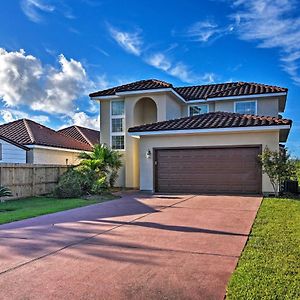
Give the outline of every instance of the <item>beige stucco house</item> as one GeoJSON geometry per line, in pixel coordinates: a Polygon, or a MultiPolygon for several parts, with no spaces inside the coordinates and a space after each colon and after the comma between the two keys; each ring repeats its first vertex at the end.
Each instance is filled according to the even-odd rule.
{"type": "Polygon", "coordinates": [[[152,79],[135,82],[90,94],[91,100],[100,101],[100,141],[123,153],[124,166],[120,173],[119,186],[154,192],[165,193],[245,193],[272,193],[272,187],[268,178],[262,171],[258,159],[258,155],[266,145],[273,150],[279,150],[279,143],[286,142],[292,122],[278,115],[284,112],[288,89],[262,84],[241,82],[181,87],[175,87],[169,83],[152,79]]]}

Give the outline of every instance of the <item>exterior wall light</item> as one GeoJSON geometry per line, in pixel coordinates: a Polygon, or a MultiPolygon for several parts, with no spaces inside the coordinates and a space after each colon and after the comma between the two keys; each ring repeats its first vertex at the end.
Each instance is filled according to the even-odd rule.
{"type": "Polygon", "coordinates": [[[151,154],[152,154],[150,150],[151,149],[148,149],[145,156],[148,160],[149,159],[151,158],[151,154]]]}

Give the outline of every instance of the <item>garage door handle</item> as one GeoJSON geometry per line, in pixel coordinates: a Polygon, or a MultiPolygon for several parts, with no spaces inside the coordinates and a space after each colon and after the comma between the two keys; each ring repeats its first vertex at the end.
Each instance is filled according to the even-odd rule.
{"type": "Polygon", "coordinates": [[[156,160],[154,163],[154,164],[156,167],[158,163],[157,162],[156,160]]]}

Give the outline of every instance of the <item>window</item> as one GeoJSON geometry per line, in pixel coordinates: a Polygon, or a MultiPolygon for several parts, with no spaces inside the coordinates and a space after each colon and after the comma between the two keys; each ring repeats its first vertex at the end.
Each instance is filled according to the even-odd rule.
{"type": "Polygon", "coordinates": [[[201,104],[199,105],[195,105],[189,106],[189,116],[193,116],[202,114],[210,112],[209,111],[208,104],[201,104]]]}
{"type": "Polygon", "coordinates": [[[113,101],[112,104],[112,115],[116,116],[117,115],[124,115],[124,101],[113,101]]]}
{"type": "Polygon", "coordinates": [[[235,111],[236,113],[245,114],[250,114],[255,115],[257,114],[256,105],[256,101],[243,101],[239,102],[235,102],[235,111]]]}
{"type": "Polygon", "coordinates": [[[125,148],[125,132],[124,119],[125,121],[124,114],[124,101],[112,101],[111,104],[111,145],[112,149],[120,150],[124,150],[125,148]]]}
{"type": "Polygon", "coordinates": [[[112,118],[112,132],[114,133],[118,132],[122,132],[124,131],[123,126],[123,118],[112,118]]]}
{"type": "Polygon", "coordinates": [[[2,147],[2,143],[0,143],[0,160],[3,160],[3,154],[2,147]]]}
{"type": "Polygon", "coordinates": [[[125,148],[124,145],[124,135],[119,135],[121,136],[112,136],[112,149],[116,149],[121,150],[125,148]]]}

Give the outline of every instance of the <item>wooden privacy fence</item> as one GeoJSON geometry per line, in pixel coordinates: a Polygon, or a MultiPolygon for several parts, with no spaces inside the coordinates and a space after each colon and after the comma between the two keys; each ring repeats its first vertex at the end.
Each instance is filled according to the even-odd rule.
{"type": "Polygon", "coordinates": [[[68,165],[49,165],[25,164],[7,164],[0,164],[0,186],[4,186],[9,188],[14,196],[7,199],[14,199],[35,196],[47,194],[52,192],[57,183],[60,176],[68,169],[68,165]]]}

